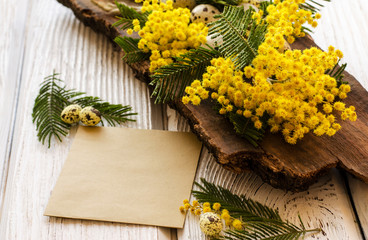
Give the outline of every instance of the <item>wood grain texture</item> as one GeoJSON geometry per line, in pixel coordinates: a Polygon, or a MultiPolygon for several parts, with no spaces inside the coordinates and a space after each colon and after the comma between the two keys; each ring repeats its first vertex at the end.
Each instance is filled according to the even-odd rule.
{"type": "MultiPolygon", "coordinates": [[[[308,134],[294,146],[285,142],[280,134],[271,134],[267,133],[263,140],[259,143],[259,147],[255,147],[244,139],[236,135],[233,125],[226,119],[213,110],[214,102],[209,100],[202,102],[199,106],[185,105],[179,100],[169,104],[187,118],[192,130],[204,144],[214,156],[217,162],[236,172],[253,171],[257,174],[266,182],[276,187],[288,190],[299,191],[305,189],[332,168],[340,167],[368,183],[368,147],[366,143],[368,134],[368,106],[364,103],[368,102],[368,93],[353,76],[345,72],[345,80],[351,84],[352,90],[346,102],[348,106],[353,104],[359,117],[356,122],[345,121],[341,123],[343,130],[332,137],[318,137],[312,133],[308,134]],[[321,145],[326,146],[321,149],[321,145]]],[[[126,34],[112,26],[114,22],[110,13],[98,7],[89,0],[58,0],[71,9],[80,20],[95,30],[102,33],[112,40],[118,34],[126,34]]],[[[140,62],[131,66],[137,74],[137,77],[148,83],[150,79],[148,75],[148,62],[140,62]]],[[[311,38],[298,39],[291,47],[302,50],[316,45],[311,38]]]]}
{"type": "MultiPolygon", "coordinates": [[[[43,212],[67,155],[75,133],[75,128],[71,133],[62,143],[53,142],[50,149],[40,144],[37,140],[35,127],[32,123],[31,114],[34,100],[38,92],[39,86],[45,76],[52,74],[53,70],[61,73],[60,78],[65,80],[68,88],[74,88],[100,97],[113,103],[130,104],[139,115],[136,122],[124,125],[130,127],[147,129],[162,126],[162,112],[156,112],[160,107],[152,107],[147,86],[139,80],[135,79],[129,67],[122,62],[119,55],[113,51],[112,46],[104,36],[98,35],[75,19],[72,13],[55,1],[45,1],[28,1],[28,7],[24,5],[24,12],[26,27],[25,35],[19,37],[26,40],[24,55],[24,63],[21,69],[22,73],[14,135],[9,162],[9,173],[7,179],[3,210],[1,216],[0,239],[131,239],[150,239],[154,240],[171,239],[167,234],[167,230],[155,227],[92,221],[87,221],[44,217],[43,212]]],[[[10,6],[19,9],[19,3],[10,6]]],[[[7,82],[16,81],[15,77],[7,82]]],[[[13,17],[10,13],[4,17],[13,17]]],[[[8,23],[10,28],[15,27],[8,23]]],[[[10,72],[11,67],[7,66],[10,72]]]]}
{"type": "MultiPolygon", "coordinates": [[[[203,149],[201,156],[196,177],[196,182],[202,178],[229,189],[233,192],[245,196],[279,210],[281,217],[295,224],[299,225],[298,214],[299,214],[307,228],[323,228],[321,233],[307,236],[306,239],[320,239],[329,240],[363,239],[359,231],[350,203],[350,201],[340,175],[336,169],[332,170],[326,175],[322,177],[306,191],[295,193],[276,189],[265,183],[257,176],[253,173],[246,173],[236,174],[225,169],[215,162],[212,155],[208,153],[208,149],[203,149]]],[[[204,235],[199,228],[198,217],[188,214],[185,225],[183,230],[178,230],[178,240],[202,240],[206,239],[204,235]]],[[[172,110],[168,110],[169,126],[169,130],[188,131],[190,129],[184,118],[172,110]]]]}
{"type": "Polygon", "coordinates": [[[8,171],[10,154],[10,150],[12,142],[17,102],[23,59],[26,8],[18,9],[16,5],[21,4],[27,6],[27,1],[21,1],[17,4],[10,1],[0,1],[0,27],[4,33],[0,35],[0,103],[0,111],[1,115],[0,122],[0,188],[0,216],[3,208],[3,199],[5,194],[6,182],[8,171]],[[16,16],[20,13],[20,17],[16,16]]]}

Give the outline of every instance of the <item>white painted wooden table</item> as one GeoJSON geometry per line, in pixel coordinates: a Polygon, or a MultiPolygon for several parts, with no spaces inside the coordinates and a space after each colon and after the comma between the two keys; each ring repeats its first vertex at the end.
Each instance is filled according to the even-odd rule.
{"type": "MultiPolygon", "coordinates": [[[[32,123],[31,118],[33,103],[43,78],[55,71],[61,73],[60,78],[64,79],[68,87],[77,89],[100,97],[113,103],[130,104],[138,114],[136,122],[126,124],[127,127],[150,129],[165,129],[175,131],[190,131],[184,119],[165,106],[153,104],[149,97],[147,86],[134,78],[131,70],[122,61],[104,36],[97,34],[77,20],[69,9],[65,8],[54,0],[22,0],[14,1],[0,0],[0,114],[0,214],[1,218],[0,233],[0,240],[47,239],[94,239],[99,240],[130,239],[177,239],[205,239],[198,227],[197,220],[192,216],[188,216],[184,229],[176,231],[157,227],[44,217],[43,212],[51,192],[63,165],[75,134],[75,128],[62,143],[53,142],[50,150],[37,141],[35,127],[32,123]]],[[[298,224],[298,212],[308,228],[322,227],[323,233],[313,236],[309,236],[305,239],[365,239],[368,235],[368,185],[335,169],[323,177],[306,192],[293,193],[275,189],[264,183],[255,175],[251,173],[236,175],[218,166],[204,148],[201,156],[196,179],[201,177],[229,188],[236,193],[240,193],[273,207],[278,208],[283,218],[298,224]]],[[[352,74],[368,89],[368,0],[332,0],[322,11],[323,18],[313,36],[317,44],[325,49],[331,44],[342,50],[345,55],[344,61],[348,63],[347,70],[352,74]]]]}

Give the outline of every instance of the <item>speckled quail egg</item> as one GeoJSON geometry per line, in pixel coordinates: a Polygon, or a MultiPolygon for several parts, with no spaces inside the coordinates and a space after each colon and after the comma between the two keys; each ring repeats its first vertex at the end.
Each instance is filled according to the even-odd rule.
{"type": "Polygon", "coordinates": [[[101,121],[101,116],[100,112],[96,109],[90,106],[83,108],[80,112],[80,121],[84,124],[88,126],[94,126],[97,124],[101,121]]]}
{"type": "Polygon", "coordinates": [[[260,10],[254,5],[250,3],[241,3],[237,6],[243,6],[244,10],[245,11],[246,11],[250,8],[252,8],[257,12],[260,10]]]}
{"type": "Polygon", "coordinates": [[[71,105],[70,105],[64,108],[60,116],[62,121],[66,123],[71,124],[79,122],[80,118],[79,116],[80,112],[82,109],[79,105],[75,104],[71,105]]]}
{"type": "Polygon", "coordinates": [[[223,224],[221,219],[219,215],[215,213],[211,212],[207,212],[202,214],[201,214],[199,222],[200,226],[201,229],[204,234],[208,236],[217,236],[221,232],[223,228],[223,224]]]}
{"type": "Polygon", "coordinates": [[[195,6],[191,12],[191,21],[194,22],[201,22],[206,24],[212,22],[216,20],[214,17],[214,15],[216,15],[220,14],[220,11],[215,7],[211,5],[207,4],[201,4],[196,6],[195,6]]]}
{"type": "Polygon", "coordinates": [[[207,45],[206,45],[207,43],[210,47],[214,48],[219,46],[223,43],[223,39],[221,35],[218,36],[214,38],[210,37],[212,36],[207,36],[206,39],[207,40],[206,44],[205,44],[203,44],[200,46],[208,49],[207,45]]]}

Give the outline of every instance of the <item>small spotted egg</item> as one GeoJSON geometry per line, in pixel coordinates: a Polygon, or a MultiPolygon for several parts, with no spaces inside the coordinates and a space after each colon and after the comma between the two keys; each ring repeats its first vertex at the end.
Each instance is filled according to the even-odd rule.
{"type": "Polygon", "coordinates": [[[255,5],[248,3],[241,3],[237,6],[241,7],[239,6],[243,6],[244,10],[245,11],[246,11],[250,8],[253,8],[257,13],[259,10],[255,5]]]}
{"type": "Polygon", "coordinates": [[[220,14],[220,11],[215,7],[211,5],[207,4],[200,4],[193,8],[192,12],[191,13],[191,21],[194,22],[201,22],[205,24],[215,21],[214,15],[216,15],[220,14]]]}
{"type": "Polygon", "coordinates": [[[101,120],[101,116],[100,112],[96,109],[90,106],[83,108],[80,112],[80,119],[82,123],[88,126],[94,126],[100,122],[101,120]]]}
{"type": "Polygon", "coordinates": [[[173,7],[176,8],[187,8],[191,10],[196,6],[196,1],[194,0],[173,0],[173,7]]]}
{"type": "Polygon", "coordinates": [[[205,235],[214,237],[215,236],[219,235],[223,228],[223,224],[221,219],[219,215],[215,213],[211,212],[208,212],[201,214],[199,222],[201,230],[205,235]]]}
{"type": "Polygon", "coordinates": [[[208,45],[213,48],[220,46],[223,42],[223,39],[221,35],[220,35],[215,38],[210,37],[212,36],[208,36],[206,37],[207,41],[206,44],[203,44],[200,46],[208,49],[210,49],[206,46],[208,45]]]}
{"type": "Polygon", "coordinates": [[[70,124],[77,123],[80,119],[79,114],[82,109],[79,105],[75,104],[71,105],[70,105],[66,107],[65,107],[61,113],[61,120],[66,123],[70,124]]]}

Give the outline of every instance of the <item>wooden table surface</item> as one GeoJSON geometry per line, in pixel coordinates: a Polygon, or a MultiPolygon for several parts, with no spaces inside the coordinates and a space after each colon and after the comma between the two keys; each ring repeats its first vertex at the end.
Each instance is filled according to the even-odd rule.
{"type": "MultiPolygon", "coordinates": [[[[51,192],[59,175],[73,140],[76,129],[61,143],[53,142],[50,149],[38,142],[31,116],[33,104],[43,78],[51,74],[55,70],[66,83],[69,88],[74,88],[102,98],[113,103],[130,104],[138,114],[134,123],[125,124],[124,127],[147,129],[163,129],[173,131],[189,131],[188,123],[174,111],[163,105],[154,105],[150,97],[146,84],[134,78],[132,71],[122,62],[118,53],[113,51],[112,45],[104,36],[97,34],[77,20],[71,11],[61,5],[55,0],[22,0],[14,1],[0,0],[0,28],[3,32],[0,36],[0,124],[0,240],[49,239],[94,239],[99,240],[130,239],[156,239],[160,240],[175,239],[206,239],[199,229],[197,219],[192,216],[187,216],[185,227],[177,231],[158,227],[45,217],[43,213],[51,192]]],[[[323,233],[311,235],[305,239],[366,239],[368,235],[368,185],[335,168],[304,192],[294,193],[276,189],[262,182],[259,177],[251,173],[237,175],[227,171],[216,164],[207,150],[202,150],[196,178],[204,177],[209,181],[219,184],[279,210],[282,217],[294,223],[298,223],[298,212],[308,228],[323,228],[323,233]]],[[[323,10],[319,26],[312,35],[317,44],[325,50],[330,44],[342,50],[345,56],[343,60],[348,63],[347,71],[354,75],[368,90],[368,0],[332,0],[323,10]]]]}

